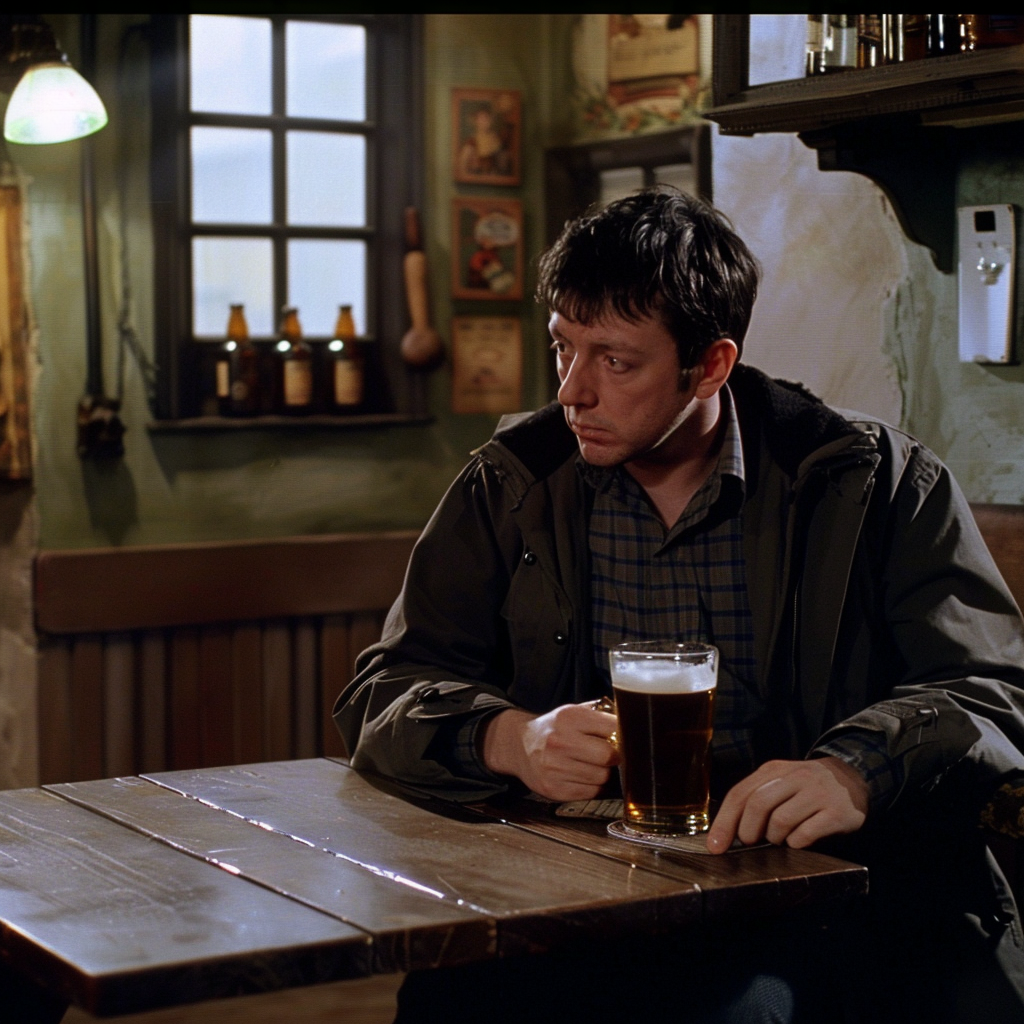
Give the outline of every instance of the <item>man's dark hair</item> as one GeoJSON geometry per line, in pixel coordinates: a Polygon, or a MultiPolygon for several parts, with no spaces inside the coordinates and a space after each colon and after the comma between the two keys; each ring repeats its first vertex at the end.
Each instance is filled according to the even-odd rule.
{"type": "Polygon", "coordinates": [[[757,290],[759,271],[757,262],[724,215],[701,200],[667,187],[657,187],[630,195],[568,223],[557,240],[540,258],[536,300],[571,320],[588,324],[611,312],[633,322],[650,316],[660,320],[676,340],[681,368],[694,367],[711,343],[720,338],[731,338],[741,351],[757,290]]]}

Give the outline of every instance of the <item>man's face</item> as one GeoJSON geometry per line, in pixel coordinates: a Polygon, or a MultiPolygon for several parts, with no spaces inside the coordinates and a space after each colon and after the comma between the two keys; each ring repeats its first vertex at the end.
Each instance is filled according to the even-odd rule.
{"type": "Polygon", "coordinates": [[[702,374],[700,368],[682,377],[675,340],[661,321],[649,317],[635,323],[612,314],[585,326],[554,312],[549,322],[560,385],[558,400],[563,405],[568,424],[577,437],[581,454],[588,463],[603,467],[640,461],[672,461],[686,456],[685,445],[680,446],[677,432],[699,405],[695,390],[702,374]]]}

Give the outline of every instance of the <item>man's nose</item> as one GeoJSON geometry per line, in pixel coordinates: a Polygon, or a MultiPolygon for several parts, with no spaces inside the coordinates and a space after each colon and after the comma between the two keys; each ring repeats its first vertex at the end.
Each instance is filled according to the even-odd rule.
{"type": "Polygon", "coordinates": [[[590,407],[596,404],[596,394],[589,379],[587,369],[578,354],[572,361],[562,377],[561,384],[557,393],[558,401],[565,407],[590,407]]]}

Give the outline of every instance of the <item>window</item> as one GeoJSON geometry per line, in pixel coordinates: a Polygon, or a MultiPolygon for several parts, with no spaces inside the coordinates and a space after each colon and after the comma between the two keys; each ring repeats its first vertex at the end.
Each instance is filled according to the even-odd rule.
{"type": "Polygon", "coordinates": [[[545,153],[545,194],[547,205],[546,224],[548,244],[553,242],[568,219],[578,216],[594,203],[605,204],[641,188],[666,183],[711,202],[711,164],[710,133],[705,123],[666,132],[552,148],[545,153]]]}
{"type": "Polygon", "coordinates": [[[157,261],[156,274],[158,419],[186,419],[212,412],[213,355],[224,338],[230,303],[243,303],[251,335],[267,359],[284,305],[298,307],[303,331],[318,364],[342,303],[351,306],[366,354],[367,397],[362,411],[380,414],[408,411],[405,374],[397,353],[405,315],[401,268],[404,208],[419,205],[418,20],[413,16],[308,17],[207,14],[153,17],[153,88],[154,134],[152,183],[157,261]]]}

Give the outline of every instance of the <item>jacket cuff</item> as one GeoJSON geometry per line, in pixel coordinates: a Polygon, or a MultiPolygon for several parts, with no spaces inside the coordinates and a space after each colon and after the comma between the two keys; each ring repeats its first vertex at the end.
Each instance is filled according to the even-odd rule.
{"type": "Polygon", "coordinates": [[[454,776],[501,784],[508,780],[491,771],[484,763],[479,745],[480,731],[483,724],[504,709],[503,707],[487,707],[477,713],[441,726],[427,750],[427,755],[449,770],[454,776]]]}
{"type": "Polygon", "coordinates": [[[890,805],[904,785],[905,774],[901,758],[890,757],[887,751],[886,738],[883,733],[861,729],[851,728],[814,747],[808,754],[809,758],[833,756],[854,768],[863,778],[868,787],[870,807],[872,811],[882,810],[890,805]]]}

